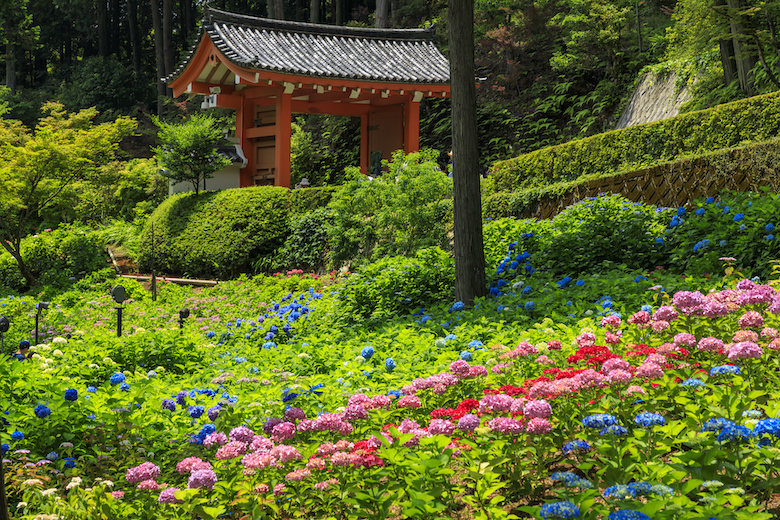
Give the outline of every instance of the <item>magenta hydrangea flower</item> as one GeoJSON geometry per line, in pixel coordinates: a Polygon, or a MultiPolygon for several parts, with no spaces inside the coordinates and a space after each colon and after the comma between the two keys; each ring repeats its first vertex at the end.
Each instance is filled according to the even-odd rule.
{"type": "Polygon", "coordinates": [[[277,425],[273,428],[272,435],[275,440],[279,441],[283,441],[291,439],[295,436],[296,432],[296,428],[294,423],[290,422],[284,422],[277,425]]]}
{"type": "Polygon", "coordinates": [[[627,321],[630,324],[636,325],[639,328],[647,328],[650,323],[650,316],[648,312],[644,311],[638,311],[630,316],[627,321]]]}
{"type": "Polygon", "coordinates": [[[239,457],[245,454],[247,450],[247,445],[245,442],[237,441],[231,441],[219,448],[214,457],[222,461],[239,457]]]}
{"type": "Polygon", "coordinates": [[[189,474],[193,471],[199,469],[207,469],[211,468],[211,464],[197,457],[187,457],[178,463],[176,467],[176,471],[181,474],[189,474]]]}
{"type": "Polygon", "coordinates": [[[399,408],[421,408],[421,402],[418,397],[413,395],[408,395],[410,396],[405,396],[399,399],[397,404],[399,408]]]}
{"type": "Polygon", "coordinates": [[[473,432],[480,424],[480,419],[478,416],[471,414],[467,414],[459,419],[458,424],[458,429],[466,433],[473,432]]]}
{"type": "Polygon", "coordinates": [[[601,323],[602,327],[610,328],[615,329],[619,328],[622,322],[620,317],[615,314],[611,314],[602,318],[601,323]]]}
{"type": "Polygon", "coordinates": [[[657,379],[662,378],[664,373],[662,368],[658,365],[654,363],[644,363],[639,366],[636,372],[636,376],[640,378],[657,379]]]}
{"type": "Polygon", "coordinates": [[[517,435],[523,433],[523,422],[507,417],[497,417],[488,422],[487,426],[493,431],[505,435],[517,435]]]}
{"type": "MultiPolygon", "coordinates": [[[[352,404],[348,405],[344,413],[344,420],[346,421],[353,422],[357,420],[365,420],[369,418],[369,413],[362,405],[358,404],[352,404]]],[[[405,397],[401,399],[407,399],[405,397]]]]}
{"type": "Polygon", "coordinates": [[[679,291],[674,295],[673,300],[674,306],[686,313],[690,313],[696,310],[705,303],[705,297],[700,291],[679,291]]]}
{"type": "Polygon", "coordinates": [[[673,307],[669,306],[661,306],[654,312],[652,320],[657,321],[661,321],[670,322],[675,320],[678,318],[679,314],[673,307]]]}
{"type": "Polygon", "coordinates": [[[606,375],[607,379],[610,384],[624,384],[629,382],[634,376],[628,370],[617,369],[612,371],[606,375]]]}
{"type": "Polygon", "coordinates": [[[172,504],[180,504],[184,502],[184,501],[176,498],[174,493],[180,489],[172,486],[161,491],[158,499],[158,503],[161,504],[169,503],[172,504]]]}
{"type": "Polygon", "coordinates": [[[678,347],[682,346],[689,347],[695,346],[697,342],[696,338],[693,334],[687,333],[679,333],[674,336],[673,340],[674,346],[678,347]]]}
{"type": "Polygon", "coordinates": [[[149,479],[150,480],[145,480],[138,483],[136,487],[138,490],[149,491],[154,491],[159,488],[159,484],[155,480],[149,479]]]}
{"type": "Polygon", "coordinates": [[[594,333],[590,332],[585,332],[576,337],[576,341],[579,347],[594,346],[596,338],[594,333]]]}
{"type": "Polygon", "coordinates": [[[304,420],[306,417],[305,412],[300,408],[295,407],[291,407],[286,410],[284,416],[284,420],[289,422],[293,422],[297,420],[304,420]]]}
{"type": "Polygon", "coordinates": [[[448,420],[442,419],[433,419],[430,423],[428,428],[428,432],[433,435],[441,435],[452,436],[456,428],[455,424],[448,420]]]}
{"type": "MultiPolygon", "coordinates": [[[[230,441],[237,441],[250,444],[256,434],[249,428],[245,426],[239,426],[232,429],[230,433],[230,441]]],[[[282,422],[281,419],[277,421],[282,422]]]]}
{"type": "Polygon", "coordinates": [[[449,365],[449,371],[459,378],[463,378],[468,377],[469,372],[471,367],[466,361],[462,360],[457,360],[449,365]]]}
{"type": "Polygon", "coordinates": [[[159,477],[161,471],[158,466],[151,462],[144,462],[138,466],[128,469],[126,473],[126,479],[128,483],[138,483],[147,480],[153,480],[159,477]]]}
{"type": "Polygon", "coordinates": [[[698,350],[702,351],[711,352],[716,352],[724,347],[723,341],[717,338],[713,337],[707,337],[701,339],[698,343],[698,350]]]}
{"type": "Polygon", "coordinates": [[[188,480],[188,485],[189,489],[202,488],[212,489],[218,479],[216,473],[211,469],[200,469],[192,472],[188,480]]]}
{"type": "Polygon", "coordinates": [[[488,395],[482,398],[479,403],[479,408],[480,412],[485,413],[493,412],[494,413],[502,413],[509,412],[512,406],[514,400],[512,397],[505,394],[496,394],[494,395],[488,395]]]}
{"type": "Polygon", "coordinates": [[[629,370],[630,366],[628,362],[621,358],[611,358],[603,363],[601,371],[603,374],[607,374],[612,371],[618,369],[625,370],[629,370]]]}
{"type": "Polygon", "coordinates": [[[668,321],[662,320],[654,320],[651,325],[653,332],[658,333],[662,332],[670,327],[670,323],[668,321]]]}
{"type": "Polygon", "coordinates": [[[388,395],[376,395],[372,396],[370,403],[372,408],[387,408],[392,405],[392,400],[388,395]]]}

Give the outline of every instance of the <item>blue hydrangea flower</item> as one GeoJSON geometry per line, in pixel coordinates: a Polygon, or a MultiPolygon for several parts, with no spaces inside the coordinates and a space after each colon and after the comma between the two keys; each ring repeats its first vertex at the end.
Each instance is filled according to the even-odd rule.
{"type": "Polygon", "coordinates": [[[130,386],[128,383],[124,382],[119,385],[119,387],[120,391],[127,392],[129,392],[130,388],[130,386]]]}
{"type": "Polygon", "coordinates": [[[449,334],[443,338],[447,341],[451,341],[457,339],[457,336],[454,334],[449,334]]]}
{"type": "Polygon", "coordinates": [[[64,396],[65,400],[70,401],[76,401],[78,398],[78,392],[75,388],[70,388],[65,391],[64,396]]]}
{"type": "Polygon", "coordinates": [[[533,288],[529,286],[525,286],[522,290],[522,294],[525,295],[526,295],[530,294],[533,290],[533,288]]]}
{"type": "Polygon", "coordinates": [[[387,372],[391,372],[396,368],[396,364],[393,358],[388,357],[385,362],[385,367],[387,371],[387,372]]]}
{"type": "Polygon", "coordinates": [[[59,459],[59,454],[53,451],[46,455],[46,459],[47,459],[53,462],[59,459]]]}
{"type": "Polygon", "coordinates": [[[172,411],[172,412],[176,410],[176,403],[174,400],[170,399],[163,399],[161,405],[161,409],[166,409],[172,411]]]}
{"type": "Polygon", "coordinates": [[[589,481],[572,472],[556,472],[551,475],[551,479],[554,481],[561,481],[568,487],[586,489],[590,489],[594,487],[592,483],[589,481]]]}
{"type": "Polygon", "coordinates": [[[126,376],[122,373],[120,372],[116,372],[110,376],[110,383],[113,387],[114,386],[123,382],[126,380],[126,376]]]}
{"type": "Polygon", "coordinates": [[[612,512],[608,515],[607,520],[650,520],[650,517],[643,513],[638,511],[632,510],[625,509],[612,512]]]}
{"type": "Polygon", "coordinates": [[[727,243],[727,241],[725,240],[720,240],[719,243],[719,247],[723,248],[726,247],[727,243]]]}
{"type": "Polygon", "coordinates": [[[734,215],[733,220],[734,222],[738,222],[744,219],[744,214],[742,213],[738,213],[734,215]]]}
{"type": "Polygon", "coordinates": [[[663,496],[670,496],[670,497],[674,495],[674,491],[671,487],[659,484],[651,486],[650,491],[650,495],[663,496]]]}
{"type": "Polygon", "coordinates": [[[535,308],[536,307],[535,302],[531,301],[527,301],[524,305],[524,309],[527,311],[533,311],[535,308]]]}
{"type": "Polygon", "coordinates": [[[65,457],[63,460],[64,464],[64,468],[67,469],[75,467],[76,463],[75,459],[72,457],[65,457]]]}
{"type": "Polygon", "coordinates": [[[16,430],[18,431],[14,431],[11,436],[12,440],[23,440],[24,438],[24,434],[20,431],[16,430]]]}
{"type": "Polygon", "coordinates": [[[780,419],[765,419],[758,421],[754,429],[755,433],[759,435],[767,434],[772,435],[776,437],[780,437],[780,419]]]}
{"type": "Polygon", "coordinates": [[[708,197],[705,202],[707,203],[705,204],[710,204],[714,203],[715,200],[714,197],[708,197]]]}
{"type": "Polygon", "coordinates": [[[190,416],[194,419],[196,419],[202,416],[205,411],[205,410],[204,406],[197,405],[197,406],[194,405],[187,408],[190,416]]]}
{"type": "Polygon", "coordinates": [[[773,224],[772,223],[769,223],[765,226],[765,230],[768,232],[772,232],[774,229],[775,228],[773,224]]]}
{"type": "Polygon", "coordinates": [[[604,490],[603,495],[605,497],[609,497],[620,500],[630,499],[634,497],[631,491],[627,485],[622,484],[618,484],[609,487],[604,490]]]}
{"type": "Polygon", "coordinates": [[[710,376],[715,376],[727,374],[741,374],[741,371],[739,367],[731,365],[724,365],[720,366],[712,367],[710,371],[710,376]]]}
{"type": "Polygon", "coordinates": [[[215,421],[219,414],[222,408],[220,405],[214,405],[208,409],[207,414],[210,421],[215,421]]]}
{"type": "Polygon", "coordinates": [[[262,348],[265,349],[272,349],[276,347],[277,346],[275,342],[271,341],[267,341],[262,344],[262,348]]]}
{"type": "Polygon", "coordinates": [[[742,412],[742,417],[749,419],[756,419],[760,418],[763,414],[761,411],[753,409],[749,410],[746,410],[742,412]]]}
{"type": "Polygon", "coordinates": [[[661,237],[659,237],[655,239],[655,243],[660,245],[664,245],[664,239],[661,237]]]}
{"type": "Polygon", "coordinates": [[[471,352],[467,351],[462,351],[460,354],[460,359],[466,361],[470,361],[472,360],[472,356],[471,352]]]}
{"type": "Polygon", "coordinates": [[[726,214],[728,214],[730,211],[731,210],[730,206],[725,206],[723,209],[723,213],[726,214]]]}
{"type": "Polygon", "coordinates": [[[361,356],[367,361],[371,359],[375,352],[374,348],[371,346],[364,346],[361,351],[361,356]]]}
{"type": "Polygon", "coordinates": [[[34,412],[37,417],[42,419],[47,417],[51,414],[51,410],[47,406],[40,404],[35,407],[34,412]]]}
{"type": "Polygon", "coordinates": [[[659,414],[647,412],[644,412],[637,415],[635,419],[636,424],[643,427],[651,427],[656,425],[660,426],[665,424],[665,418],[659,414]]]}
{"type": "Polygon", "coordinates": [[[607,414],[595,414],[583,418],[581,422],[585,426],[589,428],[597,428],[601,429],[610,426],[617,425],[617,417],[607,414]]]}
{"type": "Polygon", "coordinates": [[[629,431],[625,427],[618,425],[611,425],[605,427],[600,430],[600,435],[611,435],[620,436],[627,435],[629,431]]]}
{"type": "Polygon", "coordinates": [[[695,212],[695,213],[697,216],[701,216],[705,214],[705,209],[703,208],[698,208],[695,212]]]}
{"type": "Polygon", "coordinates": [[[702,381],[696,378],[689,378],[682,382],[680,386],[689,387],[704,387],[705,385],[706,384],[702,381]]]}
{"type": "Polygon", "coordinates": [[[728,442],[735,441],[739,442],[748,440],[756,436],[754,432],[748,428],[742,425],[735,425],[731,425],[724,427],[717,436],[717,440],[721,442],[728,442]]]}
{"type": "Polygon", "coordinates": [[[683,207],[679,207],[677,210],[677,216],[681,217],[686,215],[686,209],[683,207]]]}
{"type": "Polygon", "coordinates": [[[0,445],[0,454],[5,455],[5,454],[10,448],[11,447],[7,444],[3,443],[4,444],[0,445]]]}
{"type": "Polygon", "coordinates": [[[561,502],[548,503],[541,506],[539,513],[543,519],[553,518],[554,519],[562,519],[575,518],[581,515],[578,507],[570,501],[559,501],[561,502]]]}
{"type": "Polygon", "coordinates": [[[575,282],[575,285],[579,286],[583,286],[585,283],[585,281],[581,279],[575,282]]]}
{"type": "Polygon", "coordinates": [[[718,432],[727,427],[734,426],[736,424],[727,419],[723,418],[712,418],[705,422],[701,429],[701,432],[718,432]]]}
{"type": "Polygon", "coordinates": [[[86,390],[87,392],[91,393],[95,393],[97,392],[97,388],[93,386],[88,386],[86,390]]]}
{"type": "Polygon", "coordinates": [[[208,339],[214,338],[216,334],[212,331],[208,331],[207,334],[206,333],[208,339]]]}
{"type": "Polygon", "coordinates": [[[465,304],[461,301],[456,301],[452,306],[451,310],[454,311],[460,311],[464,309],[465,308],[465,304]]]}
{"type": "Polygon", "coordinates": [[[155,370],[151,370],[147,372],[147,377],[151,379],[158,377],[158,375],[156,371],[155,370]]]}
{"type": "Polygon", "coordinates": [[[772,234],[770,234],[765,237],[766,242],[767,241],[772,241],[774,239],[774,235],[772,234]]]}
{"type": "Polygon", "coordinates": [[[574,440],[569,442],[564,445],[562,450],[564,454],[581,451],[588,451],[590,448],[589,444],[583,440],[574,440]]]}

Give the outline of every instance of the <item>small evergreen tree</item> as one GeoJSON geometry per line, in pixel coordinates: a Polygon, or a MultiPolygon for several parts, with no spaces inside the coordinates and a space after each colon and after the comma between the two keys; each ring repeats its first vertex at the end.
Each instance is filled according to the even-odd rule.
{"type": "Polygon", "coordinates": [[[205,188],[205,180],[212,177],[215,172],[230,164],[230,160],[218,152],[217,146],[222,138],[221,132],[213,118],[204,114],[193,114],[187,121],[177,124],[163,122],[157,117],[153,118],[154,123],[160,128],[159,137],[160,145],[151,149],[155,152],[158,164],[163,168],[160,173],[175,182],[191,182],[197,196],[202,183],[205,188]]]}

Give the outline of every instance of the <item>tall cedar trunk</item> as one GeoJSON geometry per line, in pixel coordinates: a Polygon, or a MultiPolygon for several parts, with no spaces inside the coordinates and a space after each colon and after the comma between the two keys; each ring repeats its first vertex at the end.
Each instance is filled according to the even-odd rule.
{"type": "Polygon", "coordinates": [[[283,20],[285,19],[284,6],[284,0],[275,0],[275,15],[276,19],[283,20]]]}
{"type": "Polygon", "coordinates": [[[119,58],[121,37],[121,19],[120,0],[111,0],[112,13],[111,16],[110,48],[110,52],[117,55],[119,58]]]}
{"type": "Polygon", "coordinates": [[[185,47],[189,45],[190,32],[194,29],[194,25],[192,4],[192,0],[182,0],[183,19],[182,22],[182,39],[185,45],[185,47]]]}
{"type": "Polygon", "coordinates": [[[2,245],[17,262],[20,272],[29,286],[37,286],[38,284],[37,279],[22,258],[20,251],[20,242],[17,242],[14,238],[14,245],[7,244],[3,241],[2,245]]]}
{"type": "Polygon", "coordinates": [[[453,0],[449,5],[449,32],[452,111],[454,225],[454,244],[457,299],[469,305],[473,304],[474,298],[487,295],[483,244],[479,164],[477,144],[476,93],[475,83],[473,30],[474,20],[474,0],[453,0]]]}
{"type": "Polygon", "coordinates": [[[728,0],[728,6],[729,10],[732,14],[730,20],[730,26],[735,55],[737,72],[741,88],[743,92],[749,95],[753,93],[754,87],[754,79],[751,70],[756,63],[756,58],[752,51],[747,48],[746,42],[747,38],[743,27],[739,20],[734,14],[742,7],[740,0],[728,0]]]}
{"type": "MultiPolygon", "coordinates": [[[[5,59],[6,65],[6,86],[12,95],[16,93],[16,76],[15,45],[13,42],[13,38],[7,38],[5,59]]],[[[12,34],[11,22],[7,19],[4,24],[5,34],[8,35],[12,34]]]]}
{"type": "Polygon", "coordinates": [[[310,0],[310,23],[320,23],[320,0],[310,0]]]}
{"type": "Polygon", "coordinates": [[[133,69],[137,76],[141,71],[141,44],[139,36],[138,20],[137,15],[137,4],[138,0],[127,0],[129,37],[132,51],[132,57],[133,69]]]}
{"type": "Polygon", "coordinates": [[[174,69],[175,53],[174,55],[173,36],[172,9],[173,0],[163,0],[163,17],[162,19],[163,27],[164,63],[166,75],[171,74],[174,69]]]}
{"type": "Polygon", "coordinates": [[[157,110],[158,115],[162,115],[163,103],[163,98],[166,96],[167,90],[162,78],[166,76],[165,71],[163,44],[162,26],[160,12],[159,0],[151,0],[151,8],[152,14],[153,30],[155,37],[155,47],[157,74],[158,105],[157,110]]]}
{"type": "Polygon", "coordinates": [[[107,57],[109,53],[108,30],[108,19],[107,0],[97,0],[98,34],[98,52],[101,57],[107,57]]]}
{"type": "Polygon", "coordinates": [[[388,0],[376,0],[375,25],[376,28],[388,28],[388,0]]]}
{"type": "Polygon", "coordinates": [[[734,80],[736,76],[736,67],[733,44],[731,40],[722,39],[718,41],[722,66],[724,73],[724,82],[725,86],[730,85],[734,80]]]}
{"type": "Polygon", "coordinates": [[[276,9],[275,8],[275,0],[267,0],[267,17],[271,19],[275,19],[276,18],[275,13],[276,9]]]}
{"type": "Polygon", "coordinates": [[[304,10],[304,4],[303,0],[295,0],[295,13],[294,17],[295,21],[305,21],[304,10]]]}
{"type": "Polygon", "coordinates": [[[333,0],[335,7],[335,25],[344,25],[344,0],[333,0]]]}

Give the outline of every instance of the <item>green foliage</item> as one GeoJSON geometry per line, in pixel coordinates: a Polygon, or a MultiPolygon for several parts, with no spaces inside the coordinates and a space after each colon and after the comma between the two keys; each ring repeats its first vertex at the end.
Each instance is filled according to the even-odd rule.
{"type": "MultiPolygon", "coordinates": [[[[47,229],[39,234],[28,236],[21,243],[21,255],[26,265],[41,283],[62,288],[69,284],[69,278],[79,278],[90,272],[106,267],[107,258],[100,235],[92,229],[81,226],[63,225],[54,230],[47,229]]],[[[18,263],[9,253],[5,252],[0,256],[0,274],[3,283],[22,291],[28,287],[20,272],[18,263]]]]}
{"type": "Polygon", "coordinates": [[[454,283],[454,263],[447,253],[438,248],[429,248],[418,251],[414,258],[396,257],[385,258],[363,266],[346,281],[339,292],[338,299],[338,313],[348,321],[361,322],[371,322],[409,313],[438,300],[448,300],[452,298],[454,283]]]}
{"type": "Polygon", "coordinates": [[[313,187],[302,189],[292,190],[290,193],[290,198],[291,212],[297,214],[302,214],[314,211],[327,206],[332,198],[334,193],[338,191],[339,188],[335,186],[323,186],[319,187],[313,187]]]}
{"type": "Polygon", "coordinates": [[[569,207],[553,219],[550,228],[550,238],[542,242],[539,253],[533,257],[534,264],[548,268],[554,274],[576,276],[579,272],[595,273],[609,264],[624,264],[630,269],[652,269],[662,261],[661,247],[654,241],[661,234],[668,219],[668,212],[658,212],[655,207],[630,201],[619,195],[611,195],[602,197],[588,198],[569,207]]]}
{"type": "Polygon", "coordinates": [[[780,133],[780,93],[756,97],[707,110],[686,114],[670,119],[597,135],[580,140],[539,150],[495,165],[492,173],[496,190],[514,190],[542,186],[550,183],[574,180],[595,173],[602,175],[669,161],[685,156],[726,148],[752,141],[763,141],[780,133]]]}
{"type": "Polygon", "coordinates": [[[664,248],[670,266],[677,271],[698,275],[711,274],[720,271],[723,263],[721,257],[733,257],[734,263],[743,273],[767,278],[771,271],[770,260],[780,257],[780,243],[775,236],[778,230],[774,228],[780,225],[780,201],[777,195],[764,191],[760,193],[747,193],[727,192],[721,193],[717,201],[695,200],[683,217],[677,219],[678,224],[669,227],[664,236],[665,244],[664,248]]]}
{"type": "Polygon", "coordinates": [[[452,203],[451,199],[452,181],[439,170],[435,160],[437,153],[429,149],[404,156],[402,152],[396,152],[391,162],[386,164],[389,172],[374,180],[360,178],[347,184],[333,196],[330,207],[333,212],[333,224],[328,226],[330,246],[330,264],[338,266],[355,259],[368,259],[397,254],[412,254],[420,248],[434,246],[447,247],[448,241],[447,233],[451,220],[452,203]]]}
{"type": "Polygon", "coordinates": [[[205,181],[213,176],[215,172],[230,164],[230,160],[218,152],[216,147],[222,139],[222,134],[215,120],[208,115],[195,113],[191,115],[187,121],[177,124],[165,122],[156,117],[152,119],[160,129],[159,136],[160,145],[152,149],[156,154],[157,161],[165,170],[160,173],[174,182],[190,182],[196,194],[200,191],[201,184],[205,185],[205,181]]]}
{"type": "Polygon", "coordinates": [[[247,188],[204,193],[199,196],[193,193],[175,195],[169,198],[155,210],[144,225],[138,259],[141,270],[149,271],[154,268],[159,272],[181,274],[191,276],[228,278],[247,271],[260,257],[273,253],[283,242],[288,232],[290,215],[289,190],[285,188],[267,187],[247,188]]]}
{"type": "Polygon", "coordinates": [[[169,330],[151,334],[141,332],[126,336],[120,341],[113,341],[108,344],[107,354],[117,365],[117,369],[121,371],[127,370],[132,371],[164,368],[168,372],[179,374],[183,373],[188,365],[195,364],[202,364],[204,357],[204,352],[196,347],[196,339],[189,335],[184,335],[176,330],[169,330]]]}
{"type": "Polygon", "coordinates": [[[322,207],[311,212],[292,217],[289,236],[282,247],[275,254],[273,270],[281,270],[300,269],[308,271],[317,270],[324,267],[326,260],[327,234],[326,227],[332,219],[329,210],[322,207]]]}
{"type": "Polygon", "coordinates": [[[359,165],[360,139],[360,118],[313,115],[298,117],[292,126],[291,149],[291,183],[295,186],[302,178],[307,178],[312,186],[333,185],[344,184],[348,179],[345,175],[345,168],[359,165]]]}
{"type": "Polygon", "coordinates": [[[114,55],[106,57],[94,56],[78,61],[74,67],[69,79],[61,88],[59,99],[68,111],[75,111],[87,107],[96,107],[101,121],[113,120],[117,115],[129,114],[139,105],[152,106],[156,98],[156,93],[147,82],[139,81],[132,69],[121,63],[114,55]]]}

